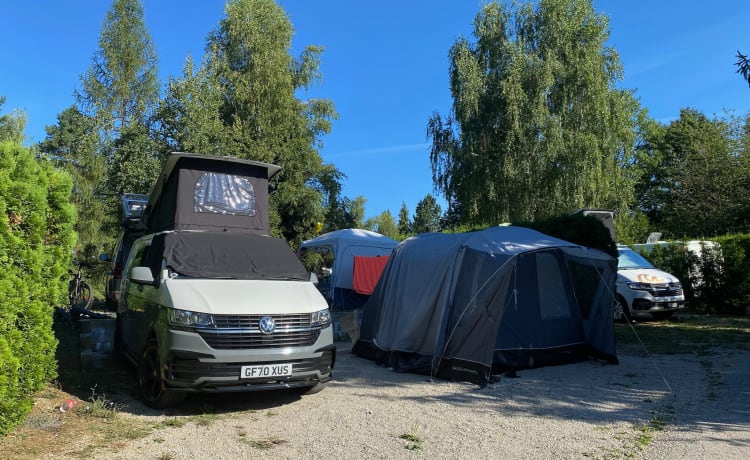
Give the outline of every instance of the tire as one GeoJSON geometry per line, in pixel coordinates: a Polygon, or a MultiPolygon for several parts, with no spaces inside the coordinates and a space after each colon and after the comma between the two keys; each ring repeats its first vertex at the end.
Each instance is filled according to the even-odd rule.
{"type": "Polygon", "coordinates": [[[630,311],[624,298],[618,295],[614,303],[614,312],[613,314],[615,321],[626,323],[624,322],[632,322],[632,316],[630,311]]]}
{"type": "Polygon", "coordinates": [[[91,289],[89,285],[85,282],[81,282],[78,288],[78,291],[73,293],[71,296],[71,307],[76,308],[88,310],[93,303],[93,298],[91,289]]]}
{"type": "Polygon", "coordinates": [[[310,395],[318,393],[322,391],[327,387],[327,383],[318,383],[310,387],[304,387],[299,389],[298,391],[300,395],[310,395]]]}
{"type": "Polygon", "coordinates": [[[147,344],[139,360],[137,368],[138,388],[142,400],[147,406],[160,409],[175,405],[182,401],[186,397],[185,393],[165,390],[163,383],[161,369],[161,364],[158,346],[153,340],[147,344]]]}

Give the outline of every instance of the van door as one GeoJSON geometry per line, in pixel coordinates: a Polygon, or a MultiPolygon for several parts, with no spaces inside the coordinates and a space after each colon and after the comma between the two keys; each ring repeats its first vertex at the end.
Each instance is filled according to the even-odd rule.
{"type": "Polygon", "coordinates": [[[149,312],[149,308],[153,303],[156,287],[133,282],[130,277],[133,267],[144,265],[144,258],[151,244],[151,239],[135,241],[126,265],[123,279],[121,307],[118,313],[121,323],[122,345],[127,354],[137,361],[146,344],[153,320],[149,312]]]}

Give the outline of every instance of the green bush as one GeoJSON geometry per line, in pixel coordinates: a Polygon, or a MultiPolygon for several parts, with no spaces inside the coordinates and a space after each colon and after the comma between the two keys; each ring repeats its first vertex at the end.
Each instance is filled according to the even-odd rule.
{"type": "Polygon", "coordinates": [[[721,252],[717,259],[715,271],[719,274],[713,275],[720,278],[716,294],[716,311],[721,313],[736,314],[746,314],[746,309],[750,304],[750,256],[750,233],[741,235],[730,235],[714,238],[721,246],[721,252]]]}
{"type": "Polygon", "coordinates": [[[75,212],[70,202],[72,184],[68,175],[55,170],[49,164],[38,162],[29,150],[10,142],[0,142],[0,434],[4,434],[23,419],[31,407],[31,395],[56,375],[55,349],[57,344],[52,330],[53,306],[64,304],[67,294],[67,273],[75,240],[73,229],[75,212]]]}
{"type": "Polygon", "coordinates": [[[674,275],[682,281],[688,307],[693,310],[710,313],[741,315],[750,303],[750,279],[747,275],[750,271],[750,260],[746,256],[750,248],[750,235],[731,235],[712,239],[720,244],[720,249],[702,247],[700,258],[681,244],[656,246],[645,257],[657,267],[674,275]]]}

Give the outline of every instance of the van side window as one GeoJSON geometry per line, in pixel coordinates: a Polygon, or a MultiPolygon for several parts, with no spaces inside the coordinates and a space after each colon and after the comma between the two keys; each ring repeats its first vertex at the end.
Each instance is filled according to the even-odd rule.
{"type": "MultiPolygon", "coordinates": [[[[132,264],[131,262],[128,267],[129,273],[133,267],[142,265],[143,257],[145,252],[149,245],[145,244],[143,245],[139,245],[133,249],[134,251],[131,256],[132,264]]],[[[131,275],[128,273],[128,277],[131,275]]]]}
{"type": "Polygon", "coordinates": [[[255,216],[256,210],[255,195],[253,185],[247,177],[213,172],[206,172],[199,177],[194,187],[194,213],[210,213],[230,215],[255,216]]]}

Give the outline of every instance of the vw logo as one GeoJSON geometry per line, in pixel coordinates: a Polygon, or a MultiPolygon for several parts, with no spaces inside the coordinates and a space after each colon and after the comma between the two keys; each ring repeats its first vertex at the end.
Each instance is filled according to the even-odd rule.
{"type": "Polygon", "coordinates": [[[259,321],[259,328],[262,334],[272,334],[275,329],[275,322],[273,318],[269,316],[263,316],[259,321]]]}

